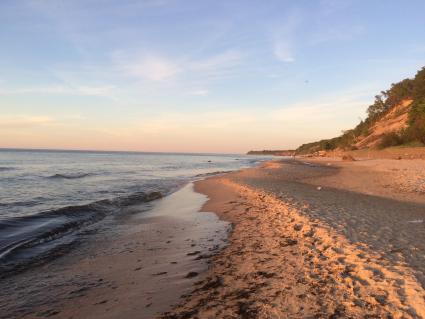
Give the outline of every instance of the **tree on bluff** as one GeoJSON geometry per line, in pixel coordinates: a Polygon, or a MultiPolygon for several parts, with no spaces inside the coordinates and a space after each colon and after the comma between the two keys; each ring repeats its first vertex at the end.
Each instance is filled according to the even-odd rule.
{"type": "Polygon", "coordinates": [[[368,107],[367,113],[369,118],[373,119],[380,115],[381,114],[386,110],[386,106],[384,101],[382,97],[382,95],[377,95],[376,94],[374,103],[368,107]]]}
{"type": "Polygon", "coordinates": [[[418,71],[415,77],[414,81],[413,98],[418,101],[424,99],[425,97],[425,67],[424,67],[419,71],[418,71]]]}

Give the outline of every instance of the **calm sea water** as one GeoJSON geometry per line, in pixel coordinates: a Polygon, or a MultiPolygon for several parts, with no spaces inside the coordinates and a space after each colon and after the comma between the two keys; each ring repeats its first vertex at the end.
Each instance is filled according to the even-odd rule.
{"type": "Polygon", "coordinates": [[[167,195],[189,181],[210,174],[238,169],[252,166],[265,158],[239,155],[195,154],[175,154],[153,153],[55,151],[12,150],[0,150],[0,272],[6,273],[29,262],[45,257],[62,246],[68,244],[74,240],[77,232],[88,225],[92,225],[111,215],[118,215],[128,206],[141,204],[167,195]]]}

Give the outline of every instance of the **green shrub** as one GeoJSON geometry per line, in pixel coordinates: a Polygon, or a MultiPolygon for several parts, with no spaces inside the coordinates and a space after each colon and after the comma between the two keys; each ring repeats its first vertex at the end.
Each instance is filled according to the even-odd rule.
{"type": "Polygon", "coordinates": [[[417,116],[414,120],[410,125],[409,129],[411,138],[424,144],[425,144],[425,114],[422,115],[418,116],[417,116]]]}
{"type": "Polygon", "coordinates": [[[389,132],[391,133],[387,133],[382,136],[382,139],[379,145],[380,148],[384,148],[388,147],[395,146],[403,144],[403,140],[401,136],[398,133],[394,132],[389,132]]]}
{"type": "Polygon", "coordinates": [[[406,142],[412,142],[417,141],[425,144],[425,99],[422,99],[414,102],[409,113],[409,125],[407,129],[403,133],[403,137],[406,142]]]}
{"type": "Polygon", "coordinates": [[[323,149],[326,150],[331,150],[335,149],[335,144],[330,141],[326,141],[324,144],[323,149]]]}
{"type": "Polygon", "coordinates": [[[424,67],[419,71],[418,71],[414,79],[413,98],[416,100],[420,100],[424,98],[425,98],[425,67],[424,67]]]}

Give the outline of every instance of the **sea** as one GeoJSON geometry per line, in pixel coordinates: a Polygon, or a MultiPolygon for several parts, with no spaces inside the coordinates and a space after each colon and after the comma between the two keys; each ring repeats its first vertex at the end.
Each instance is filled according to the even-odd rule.
{"type": "Polygon", "coordinates": [[[240,155],[122,152],[0,149],[0,278],[53,257],[77,240],[81,231],[88,227],[92,230],[104,219],[109,216],[119,216],[131,206],[148,203],[170,194],[192,181],[212,175],[254,166],[269,157],[240,155]]]}

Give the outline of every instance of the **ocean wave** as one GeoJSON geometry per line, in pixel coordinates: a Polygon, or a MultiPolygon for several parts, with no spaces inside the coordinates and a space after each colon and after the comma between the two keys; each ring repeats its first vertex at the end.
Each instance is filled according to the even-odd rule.
{"type": "Polygon", "coordinates": [[[47,177],[47,178],[54,179],[77,179],[86,177],[94,175],[93,173],[68,174],[59,174],[59,173],[47,177]]]}
{"type": "Polygon", "coordinates": [[[110,199],[101,200],[83,205],[68,206],[53,210],[42,212],[35,215],[12,218],[0,221],[0,279],[17,269],[22,269],[22,265],[28,264],[35,259],[39,259],[42,254],[44,259],[50,257],[49,250],[53,253],[53,249],[62,244],[69,244],[69,236],[84,227],[90,225],[103,219],[109,214],[117,213],[122,209],[126,207],[152,201],[163,197],[161,192],[140,192],[110,199]]]}
{"type": "Polygon", "coordinates": [[[9,171],[14,170],[17,168],[11,167],[0,167],[0,172],[3,171],[9,171]]]}
{"type": "Polygon", "coordinates": [[[3,207],[14,208],[18,206],[29,206],[34,205],[40,202],[37,200],[33,199],[35,200],[18,201],[12,202],[0,202],[0,207],[3,207]]]}
{"type": "Polygon", "coordinates": [[[111,203],[112,205],[120,207],[124,207],[134,205],[139,203],[148,202],[161,198],[163,195],[161,192],[157,191],[147,193],[143,192],[138,192],[125,196],[118,197],[112,200],[111,203]]]}

